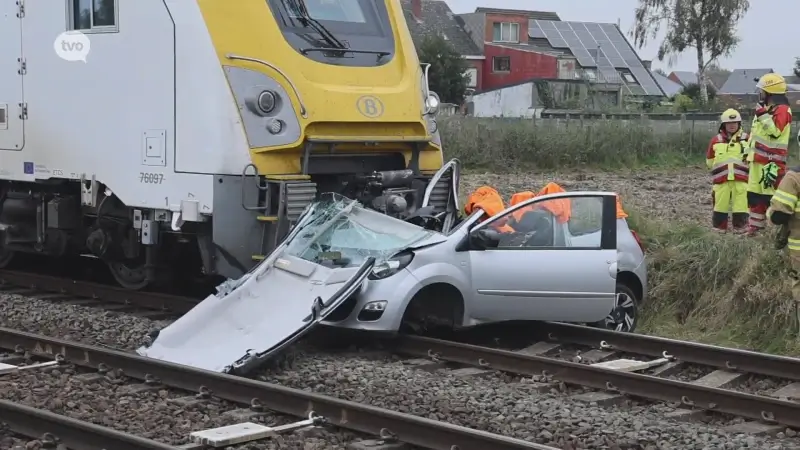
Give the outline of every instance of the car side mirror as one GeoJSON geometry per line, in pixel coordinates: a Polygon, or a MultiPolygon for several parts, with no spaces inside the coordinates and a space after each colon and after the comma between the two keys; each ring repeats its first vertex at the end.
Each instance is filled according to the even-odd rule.
{"type": "Polygon", "coordinates": [[[484,228],[470,233],[470,248],[476,250],[483,250],[497,248],[500,242],[500,233],[493,230],[489,230],[484,228]]]}

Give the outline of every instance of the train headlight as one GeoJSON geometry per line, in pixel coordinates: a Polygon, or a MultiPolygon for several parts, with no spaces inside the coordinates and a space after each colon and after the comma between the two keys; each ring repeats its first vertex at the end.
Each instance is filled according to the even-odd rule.
{"type": "Polygon", "coordinates": [[[274,110],[277,102],[275,94],[271,91],[263,91],[258,95],[257,105],[261,112],[267,114],[274,110]]]}
{"type": "Polygon", "coordinates": [[[434,92],[430,92],[428,97],[425,101],[425,106],[428,114],[434,114],[437,112],[440,105],[440,100],[438,95],[434,92]]]}
{"type": "Polygon", "coordinates": [[[281,120],[275,119],[271,119],[267,124],[267,129],[272,135],[279,134],[283,129],[283,123],[281,120]]]}
{"type": "Polygon", "coordinates": [[[430,122],[429,128],[429,132],[432,134],[436,133],[438,130],[438,125],[435,119],[431,119],[430,122]]]}

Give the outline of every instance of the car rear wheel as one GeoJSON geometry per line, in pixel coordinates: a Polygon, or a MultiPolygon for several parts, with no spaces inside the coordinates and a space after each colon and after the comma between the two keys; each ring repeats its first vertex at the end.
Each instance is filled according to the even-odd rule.
{"type": "Polygon", "coordinates": [[[636,296],[633,290],[624,284],[618,282],[616,285],[616,295],[615,306],[606,318],[593,324],[594,326],[614,331],[625,332],[634,332],[638,324],[638,314],[639,300],[636,296]]]}

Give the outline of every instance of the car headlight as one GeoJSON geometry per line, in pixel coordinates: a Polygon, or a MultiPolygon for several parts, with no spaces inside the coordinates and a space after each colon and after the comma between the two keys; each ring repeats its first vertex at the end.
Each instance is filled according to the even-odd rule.
{"type": "Polygon", "coordinates": [[[413,259],[414,256],[412,252],[403,252],[405,253],[400,253],[374,266],[372,271],[368,278],[374,280],[379,280],[387,278],[397,273],[409,265],[413,259]]]}

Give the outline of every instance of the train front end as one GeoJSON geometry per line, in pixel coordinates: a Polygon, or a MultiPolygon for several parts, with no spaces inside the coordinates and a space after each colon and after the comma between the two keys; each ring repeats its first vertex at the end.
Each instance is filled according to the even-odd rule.
{"type": "MultiPolygon", "coordinates": [[[[269,254],[319,192],[337,192],[397,217],[407,217],[421,206],[428,181],[443,165],[442,148],[434,116],[439,103],[438,95],[429,91],[425,66],[418,59],[399,0],[197,0],[241,117],[253,163],[243,169],[241,196],[244,209],[258,214],[259,229],[237,226],[236,238],[214,229],[215,243],[221,250],[216,272],[233,278],[269,254]],[[247,264],[243,260],[252,245],[236,243],[254,233],[258,234],[258,248],[249,252],[247,264]]],[[[226,227],[237,222],[226,219],[226,227]]]]}

